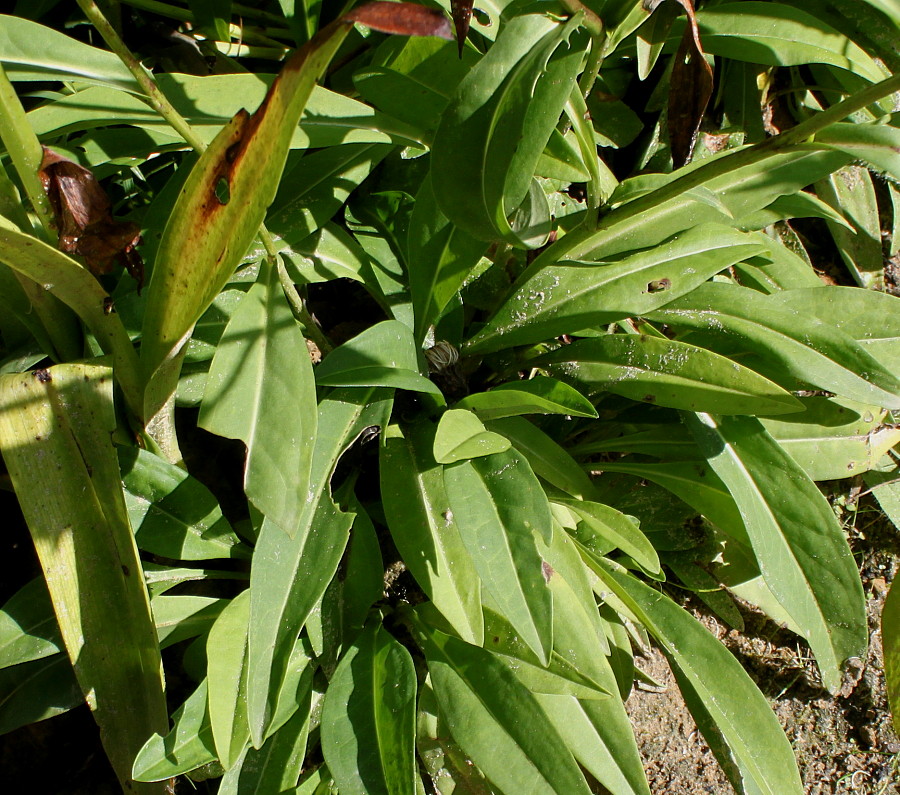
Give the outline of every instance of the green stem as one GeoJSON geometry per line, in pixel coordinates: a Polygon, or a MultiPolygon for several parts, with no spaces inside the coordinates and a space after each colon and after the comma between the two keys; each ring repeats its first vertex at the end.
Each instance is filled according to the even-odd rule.
{"type": "Polygon", "coordinates": [[[103,14],[94,0],[77,0],[79,6],[113,52],[119,57],[135,78],[153,109],[162,116],[165,120],[192,148],[201,154],[206,148],[206,144],[199,138],[185,119],[172,105],[159,88],[154,80],[124,43],[119,35],[103,14]]]}
{"type": "MultiPolygon", "coordinates": [[[[251,29],[230,23],[231,33],[237,38],[245,38],[249,41],[248,32],[250,37],[261,36],[279,36],[285,38],[290,38],[290,33],[284,26],[285,20],[273,14],[238,4],[232,4],[232,11],[243,17],[269,23],[274,26],[261,29],[251,29]]],[[[156,0],[121,0],[125,5],[179,21],[194,22],[196,17],[191,10],[156,0]]]]}

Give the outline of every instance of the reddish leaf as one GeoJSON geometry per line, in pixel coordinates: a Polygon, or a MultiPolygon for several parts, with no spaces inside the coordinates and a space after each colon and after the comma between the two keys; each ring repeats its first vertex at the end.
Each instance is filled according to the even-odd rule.
{"type": "Polygon", "coordinates": [[[451,13],[454,23],[460,59],[462,56],[463,49],[469,29],[472,15],[474,0],[451,0],[451,13]]]}
{"type": "Polygon", "coordinates": [[[115,263],[121,264],[137,282],[139,292],[143,282],[143,262],[134,247],[140,243],[140,228],[135,223],[116,221],[112,218],[110,201],[91,171],[44,146],[39,176],[53,208],[57,227],[59,249],[67,253],[81,256],[90,271],[96,275],[110,272],[115,263]]]}
{"type": "Polygon", "coordinates": [[[684,7],[689,19],[689,24],[686,28],[676,55],[671,77],[668,104],[668,126],[674,167],[678,168],[687,163],[690,159],[702,119],[711,95],[713,86],[712,70],[703,53],[692,0],[676,0],[684,7]]]}
{"type": "Polygon", "coordinates": [[[389,2],[379,0],[354,9],[345,15],[344,19],[359,23],[375,30],[386,33],[413,36],[435,36],[447,39],[453,39],[447,17],[440,11],[411,3],[389,2]]]}

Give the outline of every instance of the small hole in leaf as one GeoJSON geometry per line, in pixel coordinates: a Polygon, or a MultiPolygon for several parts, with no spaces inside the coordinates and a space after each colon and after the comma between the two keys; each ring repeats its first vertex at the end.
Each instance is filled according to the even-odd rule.
{"type": "Polygon", "coordinates": [[[224,177],[220,177],[216,184],[215,191],[216,197],[220,204],[227,205],[230,200],[230,188],[228,180],[224,177]]]}
{"type": "Polygon", "coordinates": [[[476,23],[484,27],[489,27],[493,24],[487,12],[480,8],[473,8],[472,13],[476,23]]]}

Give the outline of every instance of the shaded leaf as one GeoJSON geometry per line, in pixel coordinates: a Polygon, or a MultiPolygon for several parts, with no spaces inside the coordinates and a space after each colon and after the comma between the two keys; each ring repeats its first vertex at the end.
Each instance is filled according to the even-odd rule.
{"type": "Polygon", "coordinates": [[[882,609],[881,624],[882,641],[884,646],[884,665],[888,696],[893,718],[895,732],[900,726],[900,590],[893,584],[882,609]]]}
{"type": "Polygon", "coordinates": [[[487,392],[476,393],[465,397],[456,404],[455,408],[473,410],[483,421],[524,414],[560,414],[570,416],[596,417],[597,413],[592,404],[574,388],[563,382],[546,376],[539,375],[530,379],[504,383],[487,392]]]}
{"type": "Polygon", "coordinates": [[[64,653],[3,668],[0,672],[0,734],[5,734],[19,728],[63,713],[84,703],[84,698],[68,657],[64,653]]]}

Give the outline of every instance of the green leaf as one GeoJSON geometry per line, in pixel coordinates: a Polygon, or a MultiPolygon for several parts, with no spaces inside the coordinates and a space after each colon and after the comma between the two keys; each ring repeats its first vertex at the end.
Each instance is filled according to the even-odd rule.
{"type": "Polygon", "coordinates": [[[487,430],[477,416],[470,411],[459,409],[450,409],[441,416],[434,439],[433,452],[435,460],[441,464],[450,464],[469,459],[500,453],[509,449],[511,445],[508,439],[496,433],[487,430]]]}
{"type": "Polygon", "coordinates": [[[223,515],[216,499],[204,485],[180,468],[146,450],[120,447],[118,453],[130,522],[135,531],[138,547],[152,553],[177,560],[206,560],[216,558],[250,558],[250,551],[233,531],[223,515]]]}
{"type": "Polygon", "coordinates": [[[246,657],[248,625],[250,609],[250,591],[244,591],[231,601],[219,616],[209,633],[206,644],[208,664],[208,692],[210,721],[218,759],[225,769],[231,768],[243,751],[249,739],[249,727],[246,710],[246,657]]]}
{"type": "Polygon", "coordinates": [[[433,630],[417,621],[416,634],[426,656],[433,686],[444,719],[458,745],[502,793],[530,792],[539,795],[563,792],[573,794],[591,792],[565,743],[542,710],[536,697],[525,688],[505,664],[489,652],[433,630]]]}
{"type": "Polygon", "coordinates": [[[578,340],[536,360],[542,365],[565,363],[566,374],[589,386],[592,392],[609,392],[655,405],[696,410],[705,409],[724,414],[779,414],[798,411],[802,406],[794,397],[774,383],[745,367],[703,348],[664,338],[630,334],[610,334],[598,338],[578,340]]]}
{"type": "Polygon", "coordinates": [[[76,80],[114,86],[119,89],[138,94],[142,93],[132,74],[119,58],[110,52],[90,46],[33,21],[16,16],[0,15],[0,61],[11,80],[47,81],[52,80],[76,80]]]}
{"type": "Polygon", "coordinates": [[[778,300],[749,289],[726,284],[709,283],[701,286],[692,293],[649,315],[650,319],[669,324],[677,328],[692,328],[703,333],[690,336],[693,342],[723,348],[725,353],[737,355],[748,351],[756,354],[751,362],[742,356],[757,371],[782,380],[794,378],[862,403],[872,403],[888,408],[900,408],[900,382],[847,334],[797,308],[785,309],[778,300]]]}
{"type": "Polygon", "coordinates": [[[808,477],[754,418],[714,418],[707,415],[685,416],[685,420],[710,463],[734,497],[767,586],[803,632],[819,664],[824,685],[833,692],[841,685],[841,664],[850,656],[864,656],[868,640],[863,591],[851,550],[828,502],[808,477]]]}
{"type": "Polygon", "coordinates": [[[63,713],[84,703],[84,698],[68,657],[64,653],[23,663],[0,669],[0,734],[5,734],[19,728],[63,713]]]}
{"type": "Polygon", "coordinates": [[[566,449],[530,421],[522,417],[508,417],[488,422],[488,427],[504,435],[511,441],[518,452],[524,455],[535,474],[557,488],[579,499],[585,499],[594,494],[594,487],[590,479],[566,449]]]}
{"type": "Polygon", "coordinates": [[[63,647],[51,600],[44,579],[39,577],[32,580],[16,592],[4,605],[0,613],[0,669],[57,654],[63,647]]]}
{"type": "Polygon", "coordinates": [[[456,404],[455,408],[473,410],[481,420],[490,420],[533,413],[542,414],[560,414],[570,416],[596,417],[597,413],[592,404],[574,388],[554,378],[539,375],[530,379],[504,383],[487,392],[477,393],[464,398],[456,404]]]}
{"type": "Polygon", "coordinates": [[[385,515],[394,542],[409,570],[440,613],[463,639],[480,646],[483,640],[483,622],[481,606],[481,583],[464,544],[444,486],[443,471],[432,455],[434,428],[422,424],[405,429],[393,424],[386,431],[380,457],[381,492],[385,515]]]}
{"type": "Polygon", "coordinates": [[[32,373],[0,376],[0,447],[41,563],[67,651],[80,686],[100,728],[103,745],[123,786],[130,786],[131,760],[149,734],[165,726],[166,716],[160,657],[140,561],[125,509],[117,457],[110,438],[116,426],[111,369],[95,365],[65,364],[32,373]]]}
{"type": "Polygon", "coordinates": [[[136,781],[163,781],[214,761],[216,757],[213,735],[209,715],[208,690],[208,680],[204,679],[197,688],[172,715],[173,727],[164,737],[158,734],[153,735],[138,752],[134,760],[133,776],[136,781]]]}
{"type": "Polygon", "coordinates": [[[868,163],[877,170],[882,171],[895,180],[900,180],[900,165],[897,161],[896,152],[900,142],[900,128],[886,124],[857,124],[839,123],[830,126],[815,135],[817,142],[846,153],[857,159],[868,163]]]}
{"type": "Polygon", "coordinates": [[[211,366],[199,419],[200,426],[218,435],[242,440],[248,449],[243,488],[248,498],[260,512],[292,536],[306,507],[305,491],[308,486],[316,424],[316,397],[311,361],[301,329],[294,319],[283,292],[275,267],[265,265],[260,272],[260,279],[249,291],[228,324],[211,366]]]}
{"type": "Polygon", "coordinates": [[[573,535],[588,551],[612,545],[628,555],[648,573],[658,575],[662,571],[657,553],[633,519],[609,506],[594,502],[575,500],[554,499],[555,503],[564,505],[576,514],[581,520],[578,530],[573,535]]]}
{"type": "Polygon", "coordinates": [[[415,342],[409,327],[397,320],[388,320],[377,324],[365,330],[327,355],[317,367],[315,373],[317,383],[324,386],[381,386],[440,394],[438,387],[419,373],[415,342]]]}
{"type": "Polygon", "coordinates": [[[552,599],[547,585],[544,563],[537,547],[538,538],[548,543],[552,531],[550,511],[544,492],[527,463],[513,448],[505,452],[460,462],[444,468],[444,481],[452,512],[464,544],[480,577],[484,592],[490,596],[500,612],[516,629],[544,665],[547,661],[552,645],[552,599]]]}
{"type": "Polygon", "coordinates": [[[535,248],[549,234],[549,224],[538,241],[523,239],[533,234],[527,223],[519,228],[507,219],[521,207],[527,206],[537,162],[551,136],[570,93],[582,61],[581,34],[575,34],[581,20],[577,15],[563,25],[541,13],[516,15],[505,24],[494,45],[460,82],[441,118],[432,149],[432,176],[440,210],[468,235],[484,240],[503,238],[514,245],[535,248]]]}
{"type": "Polygon", "coordinates": [[[468,275],[478,264],[487,247],[485,242],[471,236],[447,219],[439,207],[430,175],[425,178],[417,195],[408,230],[408,260],[415,265],[408,269],[408,278],[415,319],[415,335],[417,340],[424,340],[430,325],[434,323],[460,288],[468,275]]]}
{"type": "Polygon", "coordinates": [[[251,574],[251,614],[248,641],[248,714],[254,748],[260,748],[268,735],[278,692],[281,686],[290,652],[303,625],[335,574],[347,543],[354,515],[340,511],[332,499],[329,484],[339,458],[367,427],[385,425],[392,401],[376,389],[333,390],[320,404],[311,478],[307,496],[307,506],[294,536],[290,537],[275,524],[264,520],[255,549],[251,574]]]}
{"type": "Polygon", "coordinates": [[[695,619],[664,595],[643,584],[620,568],[607,563],[597,570],[604,584],[635,613],[666,654],[700,729],[737,791],[750,791],[766,795],[799,795],[803,790],[791,747],[767,701],[733,655],[695,619]]]}
{"type": "Polygon", "coordinates": [[[373,621],[346,651],[329,684],[322,709],[322,754],[341,792],[350,795],[413,795],[417,790],[415,750],[416,673],[410,653],[379,624],[373,621]]]}
{"type": "Polygon", "coordinates": [[[485,352],[543,340],[647,313],[689,292],[715,274],[763,250],[749,234],[708,222],[678,235],[663,244],[607,262],[582,263],[567,261],[550,264],[519,281],[515,289],[480,332],[466,346],[470,352],[485,352]]]}
{"type": "Polygon", "coordinates": [[[862,49],[840,32],[810,13],[784,4],[743,0],[725,4],[697,12],[697,20],[704,49],[708,53],[729,58],[774,66],[793,66],[810,63],[823,63],[847,69],[873,82],[881,81],[886,75],[862,49]]]}
{"type": "Polygon", "coordinates": [[[150,600],[159,640],[160,647],[164,648],[180,641],[201,635],[209,630],[228,603],[229,599],[194,595],[159,595],[150,600]]]}
{"type": "Polygon", "coordinates": [[[892,713],[895,732],[900,726],[900,589],[896,586],[892,585],[882,609],[881,624],[882,641],[884,646],[884,660],[885,676],[889,701],[892,713]]]}

